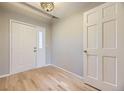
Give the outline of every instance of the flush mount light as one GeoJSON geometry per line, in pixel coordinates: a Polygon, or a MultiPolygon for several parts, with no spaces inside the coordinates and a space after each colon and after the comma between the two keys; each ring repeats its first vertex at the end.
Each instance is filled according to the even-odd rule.
{"type": "Polygon", "coordinates": [[[41,2],[40,4],[42,9],[43,9],[48,12],[51,12],[54,8],[54,3],[52,2],[41,2]]]}

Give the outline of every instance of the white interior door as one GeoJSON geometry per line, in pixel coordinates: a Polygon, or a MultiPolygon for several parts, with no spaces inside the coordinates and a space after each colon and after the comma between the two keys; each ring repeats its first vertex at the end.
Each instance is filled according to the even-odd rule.
{"type": "MultiPolygon", "coordinates": [[[[121,35],[122,34],[124,34],[124,32],[120,30],[119,25],[120,24],[118,18],[119,12],[117,12],[121,10],[118,10],[118,4],[114,3],[107,3],[94,9],[90,10],[84,14],[84,76],[86,83],[87,83],[98,88],[102,90],[124,90],[124,81],[122,78],[124,75],[121,74],[122,70],[124,70],[121,65],[123,64],[124,58],[121,57],[122,55],[123,48],[120,46],[123,46],[124,44],[121,39],[124,39],[121,35]]],[[[124,56],[124,51],[123,54],[124,56]]]]}
{"type": "Polygon", "coordinates": [[[36,44],[38,43],[36,42],[37,36],[37,32],[35,31],[35,27],[19,22],[13,21],[11,21],[11,73],[15,73],[20,72],[34,68],[36,65],[36,51],[33,49],[38,46],[36,44]]]}
{"type": "Polygon", "coordinates": [[[41,27],[38,27],[36,28],[38,33],[37,32],[38,35],[37,42],[38,40],[37,45],[38,46],[37,48],[38,52],[37,50],[37,67],[41,67],[46,65],[46,59],[45,54],[46,56],[45,42],[45,28],[41,27]]]}

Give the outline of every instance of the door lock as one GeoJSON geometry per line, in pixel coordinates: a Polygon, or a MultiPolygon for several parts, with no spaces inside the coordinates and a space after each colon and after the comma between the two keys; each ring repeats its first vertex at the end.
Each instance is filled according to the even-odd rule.
{"type": "Polygon", "coordinates": [[[37,49],[37,47],[34,47],[34,49],[37,49]]]}

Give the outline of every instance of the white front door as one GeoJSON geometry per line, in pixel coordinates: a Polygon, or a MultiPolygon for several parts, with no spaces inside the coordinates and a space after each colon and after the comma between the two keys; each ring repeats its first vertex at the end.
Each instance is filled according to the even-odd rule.
{"type": "Polygon", "coordinates": [[[122,68],[122,64],[124,64],[124,57],[123,59],[122,54],[124,55],[123,49],[122,46],[124,45],[122,39],[124,39],[121,34],[124,34],[124,32],[120,30],[122,28],[119,28],[120,20],[118,20],[119,11],[118,8],[118,4],[114,3],[107,3],[94,9],[90,10],[84,14],[84,56],[84,76],[86,83],[90,84],[90,85],[94,86],[99,89],[104,90],[124,90],[124,81],[122,78],[124,76],[123,73],[121,73],[124,69],[122,68]]]}
{"type": "Polygon", "coordinates": [[[37,33],[35,29],[35,27],[19,22],[13,21],[11,21],[11,73],[15,73],[20,72],[34,68],[36,65],[36,52],[34,48],[37,47],[37,43],[36,41],[37,37],[37,33]]]}
{"type": "Polygon", "coordinates": [[[41,67],[46,65],[46,59],[45,54],[46,56],[45,42],[45,28],[41,27],[37,27],[36,30],[37,28],[37,37],[38,35],[37,42],[38,40],[37,45],[37,67],[41,67]]]}

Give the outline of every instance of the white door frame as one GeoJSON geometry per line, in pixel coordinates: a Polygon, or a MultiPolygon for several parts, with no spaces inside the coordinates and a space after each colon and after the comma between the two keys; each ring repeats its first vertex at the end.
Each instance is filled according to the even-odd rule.
{"type": "MultiPolygon", "coordinates": [[[[42,26],[36,26],[37,25],[29,24],[29,23],[26,23],[21,21],[17,21],[17,20],[11,19],[9,20],[9,33],[10,35],[9,35],[9,38],[10,40],[9,40],[9,74],[14,74],[14,73],[12,73],[12,27],[11,26],[12,26],[12,22],[15,22],[15,23],[20,23],[20,24],[28,25],[29,26],[35,27],[36,29],[37,27],[42,27],[42,26]]],[[[45,47],[45,59],[46,59],[46,47],[45,47]]],[[[37,65],[37,60],[36,60],[36,65],[37,65]]],[[[44,31],[44,33],[46,32],[44,31]]],[[[38,44],[37,44],[38,45],[38,44]]],[[[37,47],[38,47],[38,46],[37,47]]],[[[37,57],[36,57],[37,58],[37,57]]],[[[36,67],[37,67],[37,66],[36,67]]]]}

